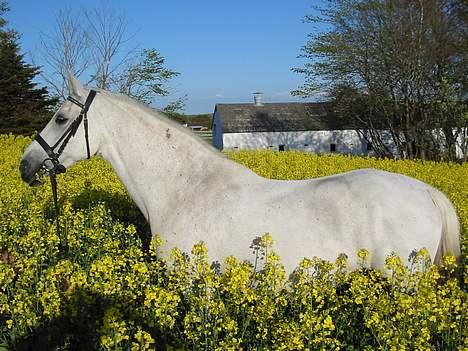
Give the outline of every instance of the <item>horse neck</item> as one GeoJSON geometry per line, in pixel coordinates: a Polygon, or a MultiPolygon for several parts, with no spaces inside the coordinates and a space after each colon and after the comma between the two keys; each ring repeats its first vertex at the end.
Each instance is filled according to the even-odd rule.
{"type": "Polygon", "coordinates": [[[160,217],[167,211],[172,210],[179,196],[184,196],[199,184],[208,179],[212,182],[213,178],[228,174],[234,177],[236,168],[241,172],[242,167],[228,160],[195,136],[181,127],[161,116],[155,116],[155,112],[141,106],[119,102],[106,109],[106,120],[99,154],[110,162],[129,193],[145,216],[150,222],[150,214],[156,211],[160,217]]]}

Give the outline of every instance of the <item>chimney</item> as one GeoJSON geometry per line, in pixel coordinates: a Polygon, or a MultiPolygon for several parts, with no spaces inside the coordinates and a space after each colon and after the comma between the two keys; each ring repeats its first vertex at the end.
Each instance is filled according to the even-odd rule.
{"type": "Polygon", "coordinates": [[[263,94],[262,92],[255,92],[254,94],[253,92],[254,98],[254,106],[263,106],[262,100],[263,94]]]}

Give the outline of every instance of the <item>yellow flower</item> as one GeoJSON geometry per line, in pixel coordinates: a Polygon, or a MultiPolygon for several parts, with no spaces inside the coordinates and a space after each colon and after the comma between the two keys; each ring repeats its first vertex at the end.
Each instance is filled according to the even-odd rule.
{"type": "MultiPolygon", "coordinates": [[[[44,186],[31,188],[22,182],[17,172],[20,155],[32,139],[23,137],[0,136],[0,320],[0,340],[13,350],[17,340],[29,340],[34,332],[47,329],[53,321],[67,320],[84,321],[97,333],[95,349],[152,350],[159,346],[161,336],[170,344],[167,349],[226,350],[339,350],[343,348],[369,350],[382,349],[391,350],[468,349],[467,319],[468,297],[463,281],[468,285],[468,270],[463,260],[457,262],[453,256],[446,256],[442,267],[433,266],[426,248],[412,254],[409,267],[404,264],[406,257],[388,256],[386,262],[387,274],[368,268],[372,252],[362,249],[357,254],[362,268],[349,273],[346,256],[341,256],[333,263],[317,258],[305,258],[289,280],[285,275],[279,255],[274,251],[274,233],[262,235],[253,243],[260,261],[255,270],[252,264],[228,257],[221,272],[212,268],[206,246],[199,242],[190,253],[174,249],[167,263],[158,257],[164,241],[155,236],[151,241],[139,230],[146,222],[108,163],[97,157],[77,164],[59,177],[60,223],[63,230],[57,234],[54,222],[50,184],[46,178],[44,186]],[[456,274],[458,267],[464,275],[460,280],[456,274]]],[[[242,151],[228,155],[268,178],[299,179],[329,175],[353,169],[372,167],[414,176],[444,191],[455,205],[460,219],[462,252],[466,263],[468,259],[468,163],[458,164],[320,155],[297,152],[283,153],[242,151]]],[[[59,328],[57,337],[85,337],[65,323],[59,328]]]]}

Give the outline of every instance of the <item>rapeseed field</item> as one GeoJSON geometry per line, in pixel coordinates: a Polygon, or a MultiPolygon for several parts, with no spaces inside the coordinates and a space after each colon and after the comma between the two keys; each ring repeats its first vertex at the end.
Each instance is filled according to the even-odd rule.
{"type": "Polygon", "coordinates": [[[347,258],[341,254],[334,263],[315,258],[304,259],[291,277],[287,278],[274,248],[274,235],[262,233],[250,249],[259,262],[256,268],[233,257],[227,258],[222,272],[208,262],[206,249],[202,243],[195,245],[189,254],[174,250],[168,263],[158,257],[159,239],[152,239],[144,220],[109,165],[99,158],[81,162],[59,177],[60,221],[61,230],[58,234],[54,222],[54,206],[49,185],[31,188],[21,181],[18,170],[19,159],[31,138],[0,135],[0,350],[250,350],[468,350],[468,276],[465,264],[468,252],[468,164],[384,160],[333,155],[320,156],[296,152],[235,152],[227,155],[265,177],[285,179],[300,179],[324,176],[354,169],[372,167],[405,174],[420,179],[444,191],[456,206],[462,225],[462,262],[458,263],[450,256],[446,257],[442,267],[431,266],[427,251],[415,252],[408,267],[402,263],[407,259],[391,255],[387,258],[385,273],[369,269],[367,259],[370,252],[359,250],[360,269],[350,272],[346,269],[347,258]]]}

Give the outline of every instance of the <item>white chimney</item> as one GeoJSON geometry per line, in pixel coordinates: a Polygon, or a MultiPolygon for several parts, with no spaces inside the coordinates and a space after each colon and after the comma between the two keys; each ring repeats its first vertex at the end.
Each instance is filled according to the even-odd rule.
{"type": "Polygon", "coordinates": [[[263,94],[262,92],[255,92],[254,94],[253,92],[254,98],[254,105],[257,106],[263,106],[262,100],[263,94]]]}

